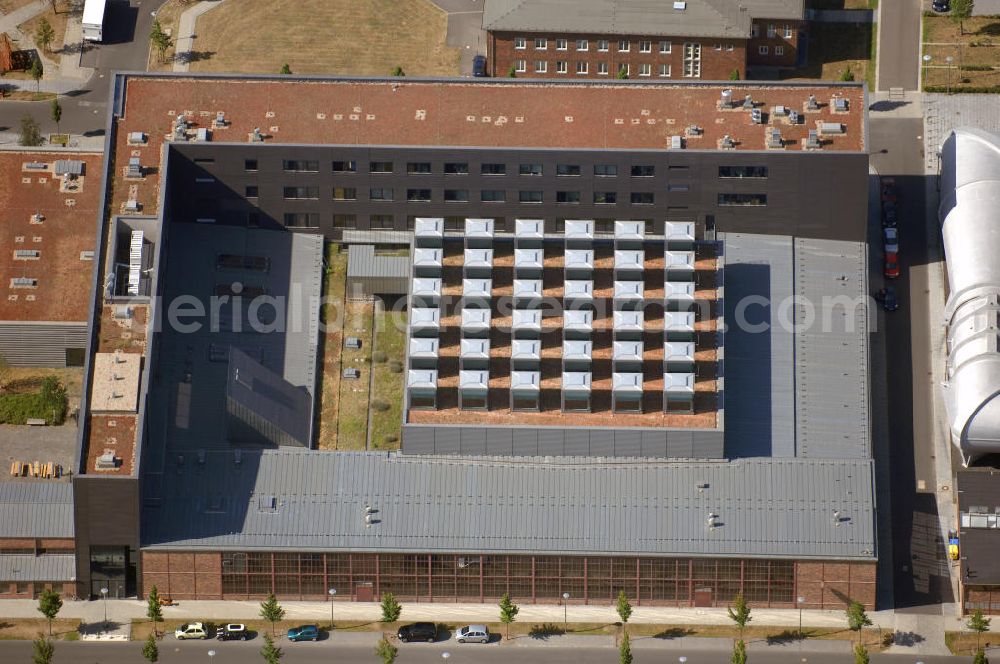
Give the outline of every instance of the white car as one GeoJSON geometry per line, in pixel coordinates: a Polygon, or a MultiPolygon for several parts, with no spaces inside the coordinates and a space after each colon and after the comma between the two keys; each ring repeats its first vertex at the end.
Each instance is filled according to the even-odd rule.
{"type": "Polygon", "coordinates": [[[460,628],[454,633],[455,640],[459,643],[489,643],[491,636],[485,625],[469,625],[460,628]]]}
{"type": "Polygon", "coordinates": [[[194,622],[181,625],[175,631],[175,636],[178,640],[201,639],[208,639],[208,634],[202,622],[194,622]]]}

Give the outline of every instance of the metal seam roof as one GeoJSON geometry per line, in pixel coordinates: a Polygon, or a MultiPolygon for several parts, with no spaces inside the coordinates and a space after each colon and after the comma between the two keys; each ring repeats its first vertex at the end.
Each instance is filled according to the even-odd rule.
{"type": "Polygon", "coordinates": [[[72,485],[67,482],[50,483],[0,482],[0,535],[9,538],[70,538],[74,537],[73,500],[72,485]]]}

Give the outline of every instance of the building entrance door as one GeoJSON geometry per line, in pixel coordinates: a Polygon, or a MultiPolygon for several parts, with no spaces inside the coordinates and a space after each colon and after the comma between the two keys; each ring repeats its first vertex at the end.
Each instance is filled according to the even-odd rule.
{"type": "Polygon", "coordinates": [[[355,584],[355,597],[357,602],[370,602],[374,601],[373,584],[370,582],[360,582],[355,584]]]}
{"type": "Polygon", "coordinates": [[[712,588],[694,588],[694,607],[710,607],[713,605],[712,596],[712,588]]]}

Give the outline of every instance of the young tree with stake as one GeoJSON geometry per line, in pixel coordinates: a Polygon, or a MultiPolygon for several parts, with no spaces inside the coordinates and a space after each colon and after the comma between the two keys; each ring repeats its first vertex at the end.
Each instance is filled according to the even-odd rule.
{"type": "Polygon", "coordinates": [[[969,630],[977,634],[977,641],[976,650],[981,651],[981,635],[990,629],[991,619],[985,617],[981,609],[975,609],[967,621],[966,625],[969,630]]]}
{"type": "Polygon", "coordinates": [[[44,17],[42,17],[36,30],[35,37],[36,43],[46,52],[50,52],[50,47],[55,37],[54,30],[48,20],[44,17]]]}
{"type": "Polygon", "coordinates": [[[54,654],[54,646],[52,642],[41,635],[33,641],[33,653],[32,658],[33,664],[51,664],[54,654]]]}
{"type": "Polygon", "coordinates": [[[858,646],[862,646],[862,640],[863,628],[873,624],[871,620],[867,615],[862,604],[854,599],[850,604],[846,610],[848,625],[850,630],[858,632],[859,638],[858,646]]]}
{"type": "Polygon", "coordinates": [[[745,627],[752,621],[751,610],[746,602],[743,594],[739,592],[734,599],[733,606],[728,608],[728,617],[739,627],[739,640],[743,641],[745,627]]]}
{"type": "Polygon", "coordinates": [[[59,99],[53,99],[51,103],[50,111],[52,120],[56,123],[57,133],[60,133],[60,123],[62,115],[62,108],[58,100],[59,99]]]}
{"type": "Polygon", "coordinates": [[[506,635],[505,638],[509,640],[509,625],[514,622],[516,617],[519,612],[519,607],[511,601],[509,593],[505,593],[499,603],[501,621],[505,626],[506,635]]]}
{"type": "Polygon", "coordinates": [[[280,647],[275,646],[273,639],[270,635],[265,634],[264,636],[265,644],[260,653],[266,663],[267,664],[280,664],[280,661],[284,654],[280,647]]]}
{"type": "Polygon", "coordinates": [[[272,627],[272,636],[275,632],[275,623],[281,620],[285,617],[285,611],[281,606],[272,592],[260,605],[260,616],[267,621],[271,623],[272,627]]]}
{"type": "Polygon", "coordinates": [[[147,617],[151,620],[153,628],[153,634],[158,635],[157,627],[156,623],[163,622],[162,610],[157,586],[153,585],[150,590],[147,600],[147,617]]]}
{"type": "Polygon", "coordinates": [[[628,599],[624,590],[620,590],[617,598],[616,607],[616,611],[622,623],[622,627],[623,635],[627,635],[627,624],[633,612],[633,608],[628,599]]]}
{"type": "Polygon", "coordinates": [[[63,601],[59,594],[49,589],[45,589],[40,593],[38,610],[48,620],[48,636],[52,637],[52,620],[57,616],[63,605],[63,601]]]}
{"type": "Polygon", "coordinates": [[[398,620],[402,611],[402,607],[391,592],[384,592],[381,598],[381,607],[382,613],[381,622],[394,622],[398,620]]]}
{"type": "Polygon", "coordinates": [[[158,660],[159,653],[155,635],[155,631],[154,634],[150,634],[142,649],[142,654],[144,658],[152,664],[155,664],[158,660]]]}

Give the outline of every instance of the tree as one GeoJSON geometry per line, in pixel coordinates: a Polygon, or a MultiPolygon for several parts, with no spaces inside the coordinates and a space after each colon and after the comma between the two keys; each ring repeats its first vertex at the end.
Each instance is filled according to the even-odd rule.
{"type": "Polygon", "coordinates": [[[734,68],[730,73],[729,78],[730,80],[737,81],[741,79],[740,73],[738,69],[734,68]]]}
{"type": "Polygon", "coordinates": [[[264,636],[265,644],[260,653],[267,664],[279,664],[280,660],[283,656],[283,652],[280,647],[275,646],[273,639],[270,635],[265,634],[264,636]]]}
{"type": "Polygon", "coordinates": [[[854,648],[855,664],[870,664],[870,658],[869,654],[867,650],[863,645],[859,643],[854,648]]]}
{"type": "Polygon", "coordinates": [[[989,664],[988,659],[984,650],[978,649],[974,657],[973,664],[989,664]]]}
{"type": "Polygon", "coordinates": [[[966,625],[969,630],[977,633],[977,640],[976,651],[981,650],[981,635],[990,629],[991,619],[985,617],[981,609],[976,609],[970,616],[966,625]]]}
{"type": "Polygon", "coordinates": [[[151,588],[147,598],[147,616],[151,621],[153,625],[153,634],[157,635],[157,628],[156,623],[163,622],[162,607],[161,609],[160,598],[156,585],[153,585],[151,588]]]}
{"type": "Polygon", "coordinates": [[[290,75],[293,73],[288,63],[284,63],[280,71],[280,74],[285,75],[290,75]]]}
{"type": "Polygon", "coordinates": [[[379,657],[384,664],[393,664],[398,653],[398,649],[394,646],[383,636],[383,637],[378,643],[375,650],[377,657],[379,657]]]}
{"type": "Polygon", "coordinates": [[[55,32],[48,20],[44,17],[42,17],[39,22],[38,26],[35,33],[35,40],[38,45],[42,47],[44,51],[49,52],[51,44],[55,37],[55,32]]]}
{"type": "Polygon", "coordinates": [[[626,626],[630,617],[633,613],[633,609],[624,590],[620,590],[617,598],[616,609],[617,613],[623,624],[623,633],[627,635],[626,626]]]}
{"type": "Polygon", "coordinates": [[[52,620],[57,616],[63,605],[63,601],[59,594],[50,589],[45,589],[40,593],[38,611],[48,619],[48,634],[51,638],[52,632],[52,620]]]}
{"type": "Polygon", "coordinates": [[[841,72],[839,79],[842,82],[850,82],[855,80],[854,72],[849,67],[845,67],[841,72]]]}
{"type": "Polygon", "coordinates": [[[40,636],[33,641],[33,664],[51,664],[54,653],[54,647],[52,641],[40,635],[40,636]]]}
{"type": "Polygon", "coordinates": [[[974,0],[952,0],[951,7],[950,16],[953,22],[959,25],[961,35],[964,35],[964,21],[971,18],[974,7],[974,0]]]}
{"type": "Polygon", "coordinates": [[[622,65],[619,69],[616,75],[616,79],[625,80],[629,78],[628,69],[626,65],[622,65]]]}
{"type": "Polygon", "coordinates": [[[30,115],[24,115],[21,120],[21,133],[19,143],[22,146],[41,146],[43,142],[37,122],[30,115]]]}
{"type": "Polygon", "coordinates": [[[728,608],[728,617],[739,627],[739,640],[743,641],[744,632],[745,628],[752,620],[750,607],[748,606],[742,593],[738,593],[734,599],[733,606],[728,608]]]}
{"type": "Polygon", "coordinates": [[[731,664],[746,664],[747,660],[747,654],[745,642],[740,638],[735,644],[731,658],[731,664]]]}
{"type": "Polygon", "coordinates": [[[149,37],[152,46],[157,50],[158,58],[161,63],[165,61],[165,53],[173,44],[172,38],[164,32],[158,19],[153,22],[149,37]]]}
{"type": "Polygon", "coordinates": [[[381,598],[381,607],[382,613],[381,622],[394,622],[398,620],[401,614],[402,608],[391,592],[384,592],[381,598]]]}
{"type": "Polygon", "coordinates": [[[44,74],[44,67],[39,57],[34,57],[28,71],[29,75],[36,81],[36,92],[38,92],[40,88],[40,81],[44,74]]]}
{"type": "Polygon", "coordinates": [[[58,99],[52,99],[50,111],[52,120],[56,123],[57,129],[57,133],[60,133],[59,128],[62,115],[62,108],[59,103],[58,99]]]}
{"type": "Polygon", "coordinates": [[[281,607],[273,593],[268,595],[267,599],[260,604],[260,616],[272,624],[272,636],[275,631],[275,623],[283,619],[285,615],[285,610],[281,607]]]}
{"type": "Polygon", "coordinates": [[[516,78],[516,70],[514,66],[512,65],[509,69],[507,75],[510,78],[516,78]]]}
{"type": "Polygon", "coordinates": [[[506,626],[506,638],[509,639],[509,625],[514,622],[516,617],[519,612],[519,607],[511,601],[509,593],[505,593],[499,603],[501,622],[506,626]]]}
{"type": "Polygon", "coordinates": [[[153,632],[148,638],[142,649],[142,654],[144,658],[152,664],[155,664],[158,660],[159,653],[155,635],[153,632]]]}
{"type": "Polygon", "coordinates": [[[395,77],[405,77],[405,73],[402,67],[397,65],[392,71],[391,75],[395,77]]]}
{"type": "Polygon", "coordinates": [[[620,648],[620,656],[619,658],[620,664],[633,664],[633,656],[631,652],[630,641],[627,633],[623,636],[620,648]]]}
{"type": "Polygon", "coordinates": [[[859,646],[861,645],[862,635],[862,631],[864,627],[873,625],[871,620],[866,613],[863,605],[859,601],[853,600],[846,610],[848,625],[850,630],[858,632],[859,638],[859,646]]]}

